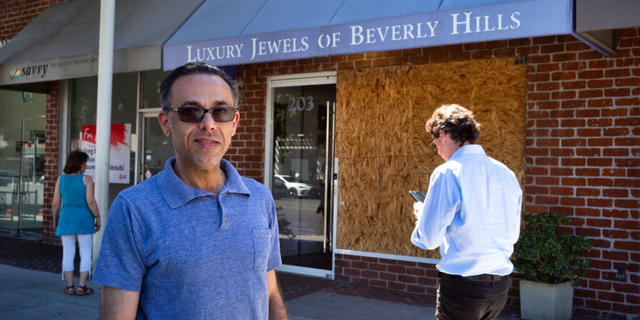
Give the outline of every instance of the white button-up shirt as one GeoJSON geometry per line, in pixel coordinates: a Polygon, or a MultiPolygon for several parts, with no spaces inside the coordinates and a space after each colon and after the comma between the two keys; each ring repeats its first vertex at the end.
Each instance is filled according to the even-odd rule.
{"type": "Polygon", "coordinates": [[[503,164],[487,156],[480,145],[466,145],[457,150],[446,163],[439,166],[431,175],[428,192],[422,209],[418,215],[420,217],[412,235],[412,243],[421,248],[432,250],[440,246],[442,259],[436,266],[441,272],[454,275],[469,276],[484,274],[507,275],[513,271],[513,265],[509,258],[519,236],[521,219],[522,191],[515,174],[503,164]]]}

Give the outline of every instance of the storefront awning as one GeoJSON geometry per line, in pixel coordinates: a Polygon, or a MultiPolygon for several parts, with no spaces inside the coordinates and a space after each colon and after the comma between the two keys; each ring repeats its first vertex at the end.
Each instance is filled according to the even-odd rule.
{"type": "Polygon", "coordinates": [[[573,0],[404,0],[400,1],[376,0],[336,0],[314,1],[280,0],[240,0],[231,2],[222,0],[207,0],[167,42],[163,50],[163,70],[171,70],[187,62],[202,61],[219,66],[348,54],[405,49],[530,37],[572,34],[574,22],[573,0]]]}
{"type": "MultiPolygon", "coordinates": [[[[25,84],[91,76],[97,75],[100,16],[100,0],[74,0],[51,5],[10,41],[0,49],[0,86],[13,87],[24,87],[25,84]]],[[[159,69],[162,67],[162,46],[192,13],[202,4],[203,0],[116,0],[116,8],[114,42],[114,73],[130,72],[159,69]]]]}
{"type": "Polygon", "coordinates": [[[615,41],[616,35],[616,29],[640,27],[640,1],[636,0],[619,0],[613,1],[591,0],[581,0],[576,3],[576,32],[581,36],[596,44],[600,47],[611,53],[615,52],[616,45],[615,41]]]}

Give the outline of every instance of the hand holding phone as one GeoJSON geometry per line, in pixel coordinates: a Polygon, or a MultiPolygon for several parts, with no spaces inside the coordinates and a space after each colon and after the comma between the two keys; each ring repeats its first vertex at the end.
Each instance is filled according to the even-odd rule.
{"type": "Polygon", "coordinates": [[[416,202],[424,202],[425,198],[425,196],[422,192],[418,191],[409,191],[410,194],[416,202]]]}

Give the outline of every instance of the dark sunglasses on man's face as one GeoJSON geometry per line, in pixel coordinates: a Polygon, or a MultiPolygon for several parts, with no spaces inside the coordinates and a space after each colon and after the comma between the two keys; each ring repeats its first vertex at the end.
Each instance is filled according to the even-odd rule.
{"type": "Polygon", "coordinates": [[[179,117],[182,122],[196,123],[202,121],[206,113],[210,113],[210,114],[215,122],[229,122],[234,119],[237,108],[233,107],[216,107],[209,109],[193,106],[188,107],[183,107],[170,109],[170,111],[174,111],[178,112],[179,117]]]}

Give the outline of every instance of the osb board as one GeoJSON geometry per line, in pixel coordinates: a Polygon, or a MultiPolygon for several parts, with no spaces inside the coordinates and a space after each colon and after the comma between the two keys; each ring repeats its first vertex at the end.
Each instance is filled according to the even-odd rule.
{"type": "Polygon", "coordinates": [[[429,176],[436,167],[444,162],[429,145],[432,136],[425,129],[425,123],[436,108],[444,104],[457,103],[473,111],[477,120],[481,125],[481,135],[477,143],[483,146],[488,155],[504,163],[515,172],[524,191],[526,110],[526,65],[515,65],[513,58],[411,66],[339,71],[337,84],[336,145],[336,157],[340,159],[339,176],[339,209],[336,248],[411,256],[439,258],[439,251],[424,251],[410,244],[410,235],[414,225],[412,210],[413,201],[408,194],[409,189],[427,191],[429,176]]]}

